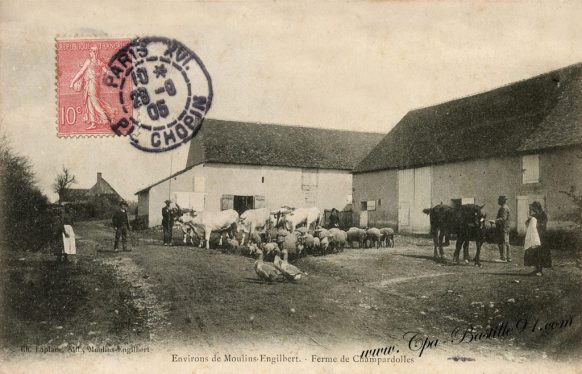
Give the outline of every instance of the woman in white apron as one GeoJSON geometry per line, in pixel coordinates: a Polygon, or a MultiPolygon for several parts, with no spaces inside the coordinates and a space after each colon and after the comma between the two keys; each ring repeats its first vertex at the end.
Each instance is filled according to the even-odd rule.
{"type": "Polygon", "coordinates": [[[545,266],[547,268],[552,266],[551,255],[550,249],[543,245],[542,240],[544,238],[547,225],[547,216],[539,202],[535,201],[529,206],[529,217],[526,223],[527,228],[524,246],[526,249],[524,256],[524,266],[534,266],[535,270],[531,273],[542,277],[542,271],[545,266]]]}
{"type": "Polygon", "coordinates": [[[69,262],[68,255],[76,255],[76,239],[74,231],[72,225],[72,220],[70,214],[68,213],[68,209],[65,208],[61,218],[62,222],[62,231],[63,249],[59,256],[58,253],[58,260],[60,261],[62,256],[63,262],[69,262]]]}

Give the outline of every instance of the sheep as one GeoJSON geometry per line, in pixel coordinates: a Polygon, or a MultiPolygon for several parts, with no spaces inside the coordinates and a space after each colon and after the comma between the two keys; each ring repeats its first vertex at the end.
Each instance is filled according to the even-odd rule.
{"type": "Polygon", "coordinates": [[[382,235],[381,238],[381,246],[384,247],[394,247],[394,230],[391,228],[381,228],[380,231],[382,235]]]}
{"type": "Polygon", "coordinates": [[[359,248],[363,248],[365,243],[366,237],[367,235],[366,230],[359,228],[355,227],[351,227],[347,232],[347,240],[352,248],[354,247],[354,243],[358,243],[359,248]]]}
{"type": "Polygon", "coordinates": [[[378,248],[380,243],[381,237],[382,236],[380,230],[376,228],[368,228],[370,229],[366,230],[367,238],[366,236],[367,247],[376,246],[374,247],[378,248]]]}
{"type": "Polygon", "coordinates": [[[343,251],[347,240],[347,233],[344,231],[340,229],[336,228],[332,228],[329,230],[330,234],[331,247],[332,251],[341,252],[343,251]]]}

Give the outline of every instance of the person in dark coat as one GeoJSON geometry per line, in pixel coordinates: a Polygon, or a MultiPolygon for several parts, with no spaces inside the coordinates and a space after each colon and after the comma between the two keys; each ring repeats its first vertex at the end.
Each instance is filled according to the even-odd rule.
{"type": "Polygon", "coordinates": [[[340,219],[338,210],[335,208],[333,208],[330,214],[329,219],[329,224],[330,228],[339,228],[340,219]]]}
{"type": "Polygon", "coordinates": [[[127,251],[127,236],[130,229],[129,221],[127,211],[128,205],[124,200],[120,204],[120,210],[116,211],[112,218],[113,226],[116,229],[115,234],[114,251],[118,251],[119,244],[120,238],[122,245],[123,251],[127,251]]]}
{"type": "Polygon", "coordinates": [[[537,231],[539,236],[539,245],[532,246],[526,249],[524,256],[524,266],[534,266],[535,270],[531,273],[542,277],[542,271],[544,267],[548,268],[552,266],[551,254],[550,250],[545,243],[548,218],[541,205],[538,201],[534,201],[529,207],[529,216],[526,224],[528,227],[535,222],[537,231]]]}
{"type": "Polygon", "coordinates": [[[162,209],[162,216],[163,238],[163,246],[172,246],[172,230],[174,223],[174,218],[173,213],[171,207],[171,201],[166,199],[165,203],[166,205],[162,209]]]}
{"type": "Polygon", "coordinates": [[[499,196],[498,201],[498,205],[500,205],[495,222],[497,231],[498,239],[498,244],[500,256],[499,262],[511,262],[510,247],[509,242],[510,220],[510,212],[509,208],[507,204],[507,198],[504,196],[499,196]]]}

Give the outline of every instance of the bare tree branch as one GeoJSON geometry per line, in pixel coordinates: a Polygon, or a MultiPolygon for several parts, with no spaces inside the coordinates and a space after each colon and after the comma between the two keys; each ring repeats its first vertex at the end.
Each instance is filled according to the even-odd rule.
{"type": "Polygon", "coordinates": [[[53,191],[59,195],[59,200],[62,201],[66,198],[67,193],[71,185],[78,183],[75,175],[70,172],[70,170],[63,165],[62,172],[57,175],[52,185],[53,191]]]}

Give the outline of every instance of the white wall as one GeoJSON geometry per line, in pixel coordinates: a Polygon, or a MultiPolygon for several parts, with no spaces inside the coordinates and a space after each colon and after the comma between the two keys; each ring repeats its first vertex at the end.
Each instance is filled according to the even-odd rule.
{"type": "Polygon", "coordinates": [[[185,192],[194,190],[194,176],[197,175],[203,176],[205,171],[202,165],[198,165],[193,168],[181,174],[159,184],[153,187],[149,191],[149,202],[148,223],[149,227],[161,225],[162,216],[161,215],[161,209],[165,206],[164,201],[169,199],[174,192],[185,192]],[[172,194],[170,192],[171,189],[172,194]]]}
{"type": "Polygon", "coordinates": [[[270,209],[286,205],[297,207],[302,207],[314,205],[322,210],[334,208],[343,209],[347,202],[346,197],[352,193],[352,176],[349,171],[325,170],[318,170],[317,185],[311,192],[311,198],[315,200],[315,204],[306,203],[306,194],[302,187],[302,170],[298,168],[221,164],[208,164],[197,166],[171,179],[171,194],[169,180],[152,187],[149,192],[149,227],[161,225],[161,210],[164,205],[164,201],[177,192],[194,192],[194,177],[204,177],[205,183],[203,192],[199,185],[195,190],[206,193],[205,202],[205,209],[209,211],[220,211],[221,195],[235,195],[250,196],[261,195],[265,197],[265,206],[270,209]]]}
{"type": "Polygon", "coordinates": [[[268,209],[275,208],[285,205],[296,207],[302,207],[314,205],[322,210],[334,208],[342,209],[346,204],[346,196],[352,194],[352,177],[349,171],[327,170],[318,170],[318,186],[310,192],[317,203],[309,204],[306,200],[306,194],[302,189],[302,170],[298,168],[291,168],[264,166],[218,164],[210,164],[205,166],[207,181],[206,189],[207,195],[206,206],[207,210],[220,210],[220,199],[223,194],[250,196],[255,195],[261,195],[265,197],[265,204],[268,209]]]}

